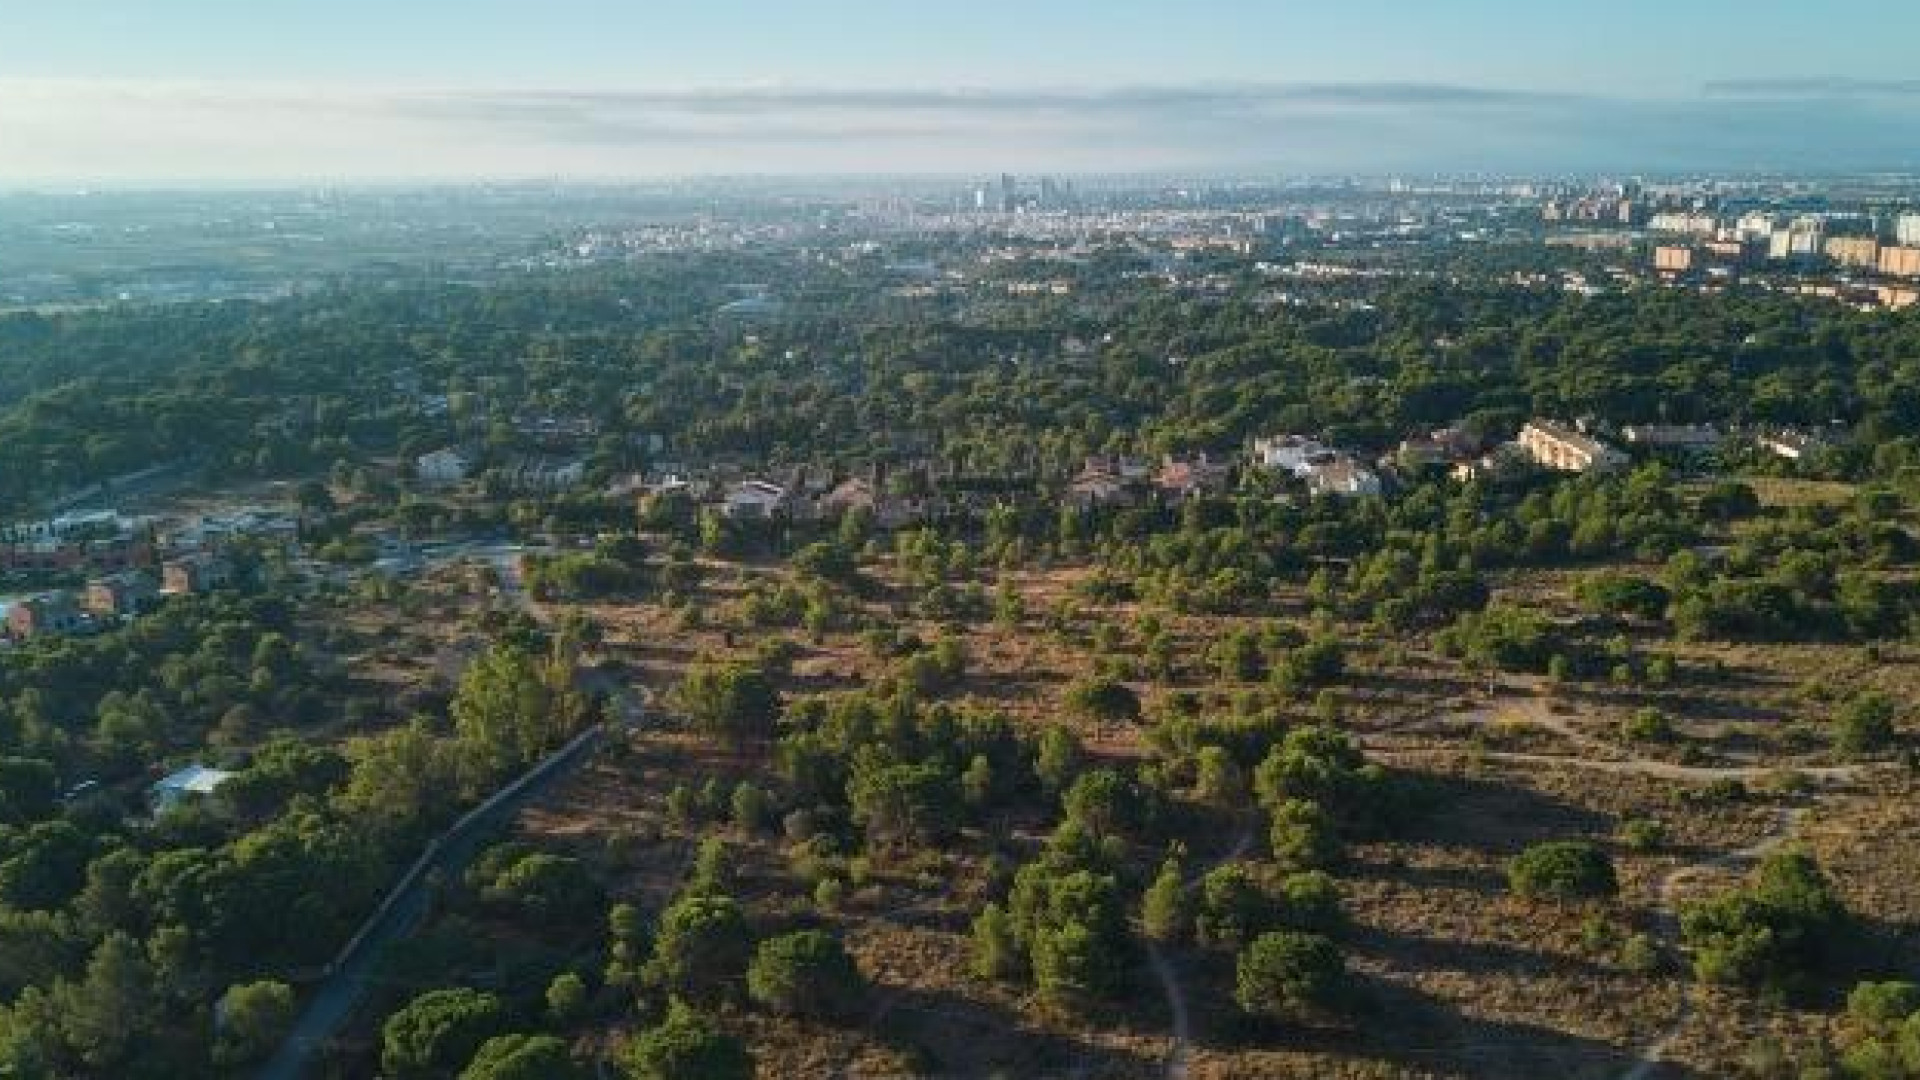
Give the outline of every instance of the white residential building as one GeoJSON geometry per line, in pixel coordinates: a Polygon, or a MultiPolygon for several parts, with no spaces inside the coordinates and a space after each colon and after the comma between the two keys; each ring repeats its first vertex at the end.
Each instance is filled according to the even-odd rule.
{"type": "Polygon", "coordinates": [[[464,481],[472,471],[473,463],[463,452],[449,448],[437,450],[416,458],[416,474],[421,482],[437,485],[453,485],[464,481]]]}
{"type": "Polygon", "coordinates": [[[724,497],[721,510],[724,516],[735,519],[768,519],[786,511],[790,503],[789,491],[782,486],[762,480],[748,480],[729,486],[724,497]]]}
{"type": "Polygon", "coordinates": [[[202,766],[196,764],[184,768],[164,778],[153,785],[149,795],[150,803],[155,813],[162,813],[191,799],[204,797],[213,793],[235,774],[229,771],[202,766]]]}
{"type": "Polygon", "coordinates": [[[1309,465],[1306,478],[1310,490],[1313,494],[1340,497],[1359,497],[1381,494],[1383,484],[1377,474],[1350,458],[1341,457],[1331,461],[1309,465]]]}
{"type": "Polygon", "coordinates": [[[1283,435],[1255,440],[1253,454],[1256,464],[1264,468],[1287,472],[1304,478],[1306,468],[1315,461],[1329,460],[1336,456],[1333,451],[1316,440],[1300,435],[1283,435]]]}

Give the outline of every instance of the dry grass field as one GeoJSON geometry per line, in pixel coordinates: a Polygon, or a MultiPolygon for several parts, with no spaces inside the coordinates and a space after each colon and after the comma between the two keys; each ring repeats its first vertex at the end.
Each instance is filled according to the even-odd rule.
{"type": "MultiPolygon", "coordinates": [[[[1350,1024],[1324,1029],[1253,1028],[1233,1008],[1231,956],[1190,947],[1170,950],[1172,969],[1193,1021],[1191,1045],[1177,1048],[1168,990],[1141,956],[1120,1002],[1080,1015],[1056,1014],[1019,989],[979,981],[968,972],[970,920],[988,900],[1005,860],[1028,856],[1050,822],[1009,816],[910,862],[859,864],[838,907],[822,916],[778,829],[749,834],[727,823],[681,821],[667,807],[672,788],[765,779],[764,759],[728,755],[696,736],[651,728],[622,741],[518,824],[521,836],[589,859],[617,897],[657,911],[683,879],[702,836],[723,835],[739,863],[738,892],[756,926],[770,930],[821,917],[840,933],[875,987],[862,1022],[832,1025],[729,1012],[726,1023],[749,1041],[764,1076],[1567,1077],[1629,1076],[1656,1042],[1669,1059],[1652,1077],[1737,1077],[1745,1048],[1765,1034],[1797,1039],[1821,1030],[1822,1012],[1694,985],[1671,939],[1672,903],[1737,883],[1747,851],[1797,842],[1817,854],[1871,934],[1871,970],[1920,972],[1920,806],[1902,769],[1838,766],[1815,735],[1831,701],[1865,686],[1909,697],[1920,691],[1920,649],[1825,646],[1671,646],[1685,669],[1717,673],[1664,688],[1474,678],[1413,640],[1385,640],[1358,624],[1340,628],[1350,650],[1337,718],[1375,758],[1434,793],[1419,819],[1394,840],[1357,845],[1338,876],[1352,925],[1345,940],[1364,1000],[1350,1024]],[[1608,843],[1622,883],[1616,902],[1556,906],[1519,900],[1506,889],[1504,863],[1530,842],[1575,837],[1608,843]],[[1677,740],[1653,747],[1623,740],[1621,720],[1649,706],[1674,716],[1677,740]],[[1626,822],[1657,821],[1665,838],[1643,851],[1616,840],[1626,822]],[[1629,960],[1635,934],[1654,954],[1629,960]]],[[[949,632],[963,637],[969,668],[950,699],[998,710],[1023,726],[1072,723],[1096,758],[1145,755],[1140,726],[1077,722],[1061,699],[1067,685],[1093,668],[1100,638],[1123,653],[1136,647],[1142,608],[1083,599],[1073,570],[998,573],[1026,602],[1021,623],[941,623],[913,616],[902,583],[883,565],[863,615],[929,641],[949,632]]],[[[857,690],[883,674],[891,661],[854,632],[752,631],[727,616],[748,588],[783,578],[780,568],[709,562],[692,605],[708,615],[695,622],[655,601],[583,606],[606,630],[606,653],[659,698],[699,658],[747,655],[775,635],[797,643],[788,695],[857,690]]],[[[467,579],[451,573],[423,584],[404,620],[353,626],[357,639],[378,643],[363,671],[397,687],[425,670],[452,671],[482,600],[467,579]]],[[[1262,686],[1221,684],[1203,659],[1210,644],[1247,619],[1155,612],[1174,642],[1180,672],[1169,680],[1134,679],[1150,721],[1182,693],[1217,711],[1262,686]]],[[[1196,864],[1226,856],[1238,839],[1256,861],[1265,847],[1258,815],[1225,813],[1188,822],[1183,840],[1196,864]]],[[[1499,594],[1553,611],[1570,611],[1571,574],[1532,574],[1499,581],[1499,594]]],[[[624,1036],[617,1024],[583,1038],[602,1047],[624,1036]]],[[[1316,712],[1308,701],[1281,704],[1304,721],[1316,712]]]]}

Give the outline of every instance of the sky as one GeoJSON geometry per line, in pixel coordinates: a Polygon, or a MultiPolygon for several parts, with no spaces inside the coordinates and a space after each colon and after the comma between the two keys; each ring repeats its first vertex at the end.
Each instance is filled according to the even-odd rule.
{"type": "Polygon", "coordinates": [[[1616,0],[1604,5],[1506,0],[359,0],[0,0],[0,181],[9,184],[645,177],[714,174],[1112,172],[1658,171],[1896,167],[1920,165],[1920,4],[1910,0],[1616,0]]]}

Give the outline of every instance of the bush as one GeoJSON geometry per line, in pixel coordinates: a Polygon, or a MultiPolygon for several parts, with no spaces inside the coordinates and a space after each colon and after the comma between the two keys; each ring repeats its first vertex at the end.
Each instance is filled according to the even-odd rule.
{"type": "Polygon", "coordinates": [[[745,971],[751,946],[747,925],[738,905],[727,896],[689,895],[676,900],[661,917],[650,973],[657,983],[671,992],[697,998],[717,996],[737,983],[745,971]]]}
{"type": "Polygon", "coordinates": [[[1618,840],[1627,850],[1639,853],[1647,853],[1658,849],[1666,842],[1667,830],[1665,824],[1657,819],[1637,818],[1622,823],[1618,830],[1618,840]]]}
{"type": "Polygon", "coordinates": [[[700,729],[710,735],[731,740],[761,739],[770,736],[779,710],[779,695],[764,671],[743,665],[702,663],[692,667],[678,690],[678,699],[700,729]]]}
{"type": "Polygon", "coordinates": [[[470,1061],[482,1043],[499,1032],[505,1017],[504,1005],[497,995],[464,988],[431,991],[421,994],[390,1016],[383,1026],[381,1062],[384,1073],[395,1080],[413,1080],[445,1076],[470,1061]]]}
{"type": "Polygon", "coordinates": [[[1195,921],[1195,935],[1202,944],[1211,945],[1239,946],[1273,924],[1276,907],[1245,864],[1229,861],[1208,872],[1201,881],[1198,911],[1195,921]]]}
{"type": "Polygon", "coordinates": [[[1897,711],[1892,700],[1879,693],[1866,693],[1855,697],[1839,712],[1834,725],[1834,748],[1843,756],[1855,758],[1867,757],[1884,751],[1896,738],[1894,722],[1897,711]]]}
{"type": "Polygon", "coordinates": [[[623,1053],[621,1065],[629,1080],[753,1080],[754,1064],[743,1042],[724,1031],[710,1018],[677,999],[671,1002],[664,1021],[632,1041],[623,1053]]]}
{"type": "Polygon", "coordinates": [[[1847,997],[1847,1015],[1864,1022],[1877,1024],[1894,1023],[1920,1011],[1920,987],[1909,981],[1867,982],[1858,983],[1847,997]]]}
{"type": "Polygon", "coordinates": [[[1022,969],[1022,956],[1010,916],[998,903],[989,903],[972,924],[973,970],[978,977],[990,980],[1009,980],[1018,976],[1022,969]]]}
{"type": "Polygon", "coordinates": [[[1237,958],[1234,1000],[1248,1014],[1274,1019],[1296,1021],[1318,1017],[1338,1010],[1345,995],[1347,979],[1345,959],[1332,941],[1320,935],[1294,932],[1277,932],[1260,935],[1242,950],[1237,958]]]}
{"type": "Polygon", "coordinates": [[[459,1080],[584,1080],[587,1074],[572,1058],[565,1043],[557,1037],[545,1035],[510,1034],[491,1038],[481,1046],[471,1062],[459,1075],[459,1080]]]}
{"type": "Polygon", "coordinates": [[[1336,932],[1346,924],[1340,889],[1332,877],[1322,871],[1308,871],[1289,875],[1280,884],[1277,917],[1279,923],[1289,929],[1326,933],[1336,932]]]}
{"type": "Polygon", "coordinates": [[[1645,708],[1637,710],[1621,724],[1621,735],[1630,742],[1666,742],[1673,739],[1675,730],[1672,719],[1659,709],[1645,708]]]}
{"type": "Polygon", "coordinates": [[[546,853],[532,853],[514,862],[481,887],[481,899],[490,906],[511,912],[536,925],[580,926],[595,919],[604,901],[602,890],[580,860],[546,853]]]}
{"type": "Polygon", "coordinates": [[[1076,681],[1068,687],[1065,697],[1066,703],[1073,711],[1092,720],[1104,722],[1115,722],[1138,719],[1141,707],[1137,693],[1123,683],[1109,677],[1091,676],[1076,681]]]}
{"type": "Polygon", "coordinates": [[[1803,851],[1789,850],[1771,855],[1761,864],[1746,887],[1686,906],[1681,913],[1682,939],[1693,949],[1695,974],[1703,981],[1741,985],[1777,991],[1796,991],[1825,965],[1851,927],[1851,919],[1815,862],[1803,851]]]}
{"type": "Polygon", "coordinates": [[[1618,890],[1617,878],[1610,858],[1598,846],[1582,841],[1556,841],[1533,845],[1509,862],[1507,872],[1510,888],[1516,895],[1530,899],[1570,900],[1613,896],[1618,890]]]}
{"type": "Polygon", "coordinates": [[[856,1008],[866,989],[865,979],[839,941],[829,934],[816,930],[795,932],[761,942],[747,971],[748,992],[753,1001],[768,1009],[785,1014],[824,1017],[845,1016],[856,1008]]]}
{"type": "Polygon", "coordinates": [[[564,1026],[579,1020],[584,1013],[588,995],[587,985],[583,977],[577,972],[567,971],[555,976],[549,984],[545,994],[548,1015],[555,1024],[564,1026]]]}
{"type": "Polygon", "coordinates": [[[1142,931],[1149,939],[1161,942],[1178,941],[1186,935],[1191,920],[1181,865],[1177,859],[1170,858],[1164,863],[1142,899],[1142,931]]]}
{"type": "Polygon", "coordinates": [[[214,1053],[223,1064],[236,1065],[260,1060],[273,1050],[291,1026],[295,1017],[295,996],[288,984],[272,981],[262,981],[230,987],[221,998],[218,1012],[222,1019],[220,1040],[214,1053]]]}
{"type": "Polygon", "coordinates": [[[1343,854],[1342,844],[1333,821],[1315,802],[1303,799],[1285,799],[1273,807],[1270,835],[1271,849],[1275,860],[1292,869],[1303,870],[1325,869],[1337,865],[1343,854]]]}

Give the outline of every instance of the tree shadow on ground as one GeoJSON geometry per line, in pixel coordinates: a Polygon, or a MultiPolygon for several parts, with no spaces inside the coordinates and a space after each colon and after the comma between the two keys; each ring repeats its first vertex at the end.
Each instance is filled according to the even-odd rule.
{"type": "Polygon", "coordinates": [[[1531,979],[1553,977],[1594,982],[1611,974],[1590,960],[1544,951],[1511,942],[1451,939],[1412,934],[1374,927],[1356,928],[1348,944],[1357,953],[1380,958],[1398,968],[1426,972],[1453,971],[1469,975],[1503,974],[1531,979]]]}
{"type": "Polygon", "coordinates": [[[916,1075],[946,1077],[1143,1077],[1159,1075],[1162,1060],[1156,1055],[1135,1053],[1031,1026],[1031,1017],[1001,1005],[969,999],[947,992],[919,988],[886,986],[874,990],[882,1004],[868,1026],[870,1035],[895,1047],[916,1064],[916,1075]]]}
{"type": "Polygon", "coordinates": [[[1610,817],[1516,783],[1475,777],[1421,774],[1417,780],[1426,810],[1412,816],[1401,831],[1401,840],[1411,843],[1480,849],[1501,858],[1513,855],[1530,843],[1570,836],[1602,834],[1611,830],[1610,817]]]}
{"type": "MultiPolygon", "coordinates": [[[[1350,1033],[1325,1033],[1326,1051],[1387,1064],[1414,1074],[1433,1074],[1490,1080],[1531,1080],[1550,1077],[1559,1080],[1611,1080],[1631,1070],[1639,1061],[1637,1050],[1523,1021],[1468,1016],[1452,1005],[1413,988],[1384,980],[1365,980],[1359,990],[1365,1006],[1350,1033]]],[[[1706,1074],[1681,1066],[1669,1066],[1657,1075],[1660,1080],[1707,1080],[1706,1074]]]]}

